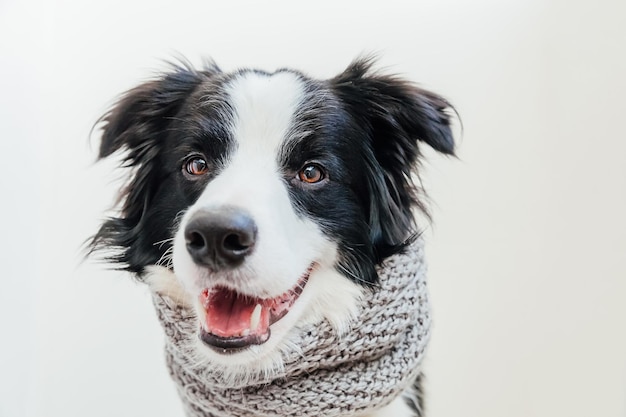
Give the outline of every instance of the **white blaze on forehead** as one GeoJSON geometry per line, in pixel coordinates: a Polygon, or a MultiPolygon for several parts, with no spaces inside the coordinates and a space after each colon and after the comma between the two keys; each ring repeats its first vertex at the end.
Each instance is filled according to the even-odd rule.
{"type": "Polygon", "coordinates": [[[292,125],[295,113],[304,95],[304,84],[294,73],[280,72],[272,75],[260,73],[248,72],[237,76],[225,86],[228,101],[233,110],[233,120],[230,128],[234,143],[234,150],[225,163],[224,170],[208,184],[198,203],[204,205],[212,206],[229,205],[244,208],[258,221],[263,217],[277,216],[276,210],[282,211],[291,209],[282,173],[279,166],[278,160],[281,147],[286,140],[292,125]]]}
{"type": "Polygon", "coordinates": [[[303,83],[295,74],[288,72],[281,72],[271,75],[249,72],[236,78],[225,88],[234,111],[233,135],[239,149],[243,152],[261,152],[265,155],[276,158],[279,148],[285,139],[293,120],[294,115],[303,97],[304,92],[303,83]]]}
{"type": "MultiPolygon", "coordinates": [[[[255,368],[268,373],[282,368],[281,346],[293,346],[287,336],[297,323],[316,322],[325,317],[341,331],[349,328],[350,318],[355,314],[362,288],[341,276],[334,267],[337,257],[337,245],[326,235],[315,221],[295,210],[289,195],[289,180],[281,170],[279,156],[292,128],[297,110],[305,97],[305,83],[296,75],[287,71],[271,75],[249,72],[236,75],[224,88],[234,117],[229,126],[234,145],[223,166],[207,184],[200,197],[185,213],[175,239],[172,259],[177,278],[186,292],[196,299],[204,288],[219,285],[231,287],[239,293],[266,299],[279,297],[294,287],[310,268],[314,268],[311,278],[298,300],[290,309],[288,314],[272,325],[272,335],[268,341],[241,353],[226,356],[202,349],[211,363],[225,364],[238,374],[255,368]],[[254,248],[240,267],[229,270],[212,271],[195,263],[186,248],[185,227],[192,215],[203,209],[219,209],[226,207],[234,207],[249,215],[258,227],[254,248]]],[[[257,304],[250,316],[250,331],[258,330],[261,318],[262,306],[257,304]]],[[[169,287],[151,279],[153,287],[171,291],[169,287]]],[[[195,302],[199,317],[204,317],[206,310],[195,302]]]]}
{"type": "MultiPolygon", "coordinates": [[[[282,72],[271,75],[250,72],[238,75],[225,86],[226,97],[233,111],[233,119],[230,125],[234,146],[221,171],[210,181],[197,201],[187,212],[182,222],[182,231],[189,216],[198,210],[205,208],[235,207],[250,215],[257,227],[257,237],[254,250],[246,259],[244,266],[233,272],[249,278],[240,282],[248,286],[239,288],[241,292],[265,298],[277,296],[292,288],[314,261],[334,258],[334,247],[316,223],[295,211],[288,192],[289,186],[279,165],[279,153],[291,130],[295,114],[305,94],[304,83],[294,73],[282,72]]],[[[175,269],[183,276],[202,276],[186,253],[183,233],[179,231],[173,257],[175,269]]],[[[189,280],[186,286],[203,285],[189,280]]]]}

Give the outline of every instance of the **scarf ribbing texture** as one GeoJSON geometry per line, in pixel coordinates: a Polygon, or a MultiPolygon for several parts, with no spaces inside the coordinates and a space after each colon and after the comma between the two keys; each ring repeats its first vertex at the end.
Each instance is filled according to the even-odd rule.
{"type": "Polygon", "coordinates": [[[298,334],[289,339],[301,347],[283,350],[284,370],[271,378],[261,374],[244,385],[233,384],[221,374],[196,365],[192,342],[197,336],[197,319],[193,310],[177,304],[170,298],[160,294],[152,294],[159,320],[166,333],[166,359],[170,374],[176,385],[188,417],[274,417],[278,416],[327,417],[359,416],[388,404],[405,390],[420,373],[420,366],[430,333],[431,316],[426,284],[426,272],[422,240],[418,239],[402,254],[392,255],[378,269],[380,283],[359,307],[358,313],[350,331],[340,335],[325,321],[298,329],[298,334]]]}

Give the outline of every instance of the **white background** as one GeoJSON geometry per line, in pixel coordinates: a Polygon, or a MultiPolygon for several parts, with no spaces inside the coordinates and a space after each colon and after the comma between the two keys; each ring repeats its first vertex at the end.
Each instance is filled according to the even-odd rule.
{"type": "Polygon", "coordinates": [[[429,154],[424,168],[436,222],[426,231],[435,325],[426,365],[429,416],[528,417],[626,416],[626,133],[626,3],[622,1],[390,1],[222,1],[172,2],[148,1],[6,1],[0,1],[0,158],[1,180],[0,407],[0,417],[182,416],[162,359],[162,337],[146,290],[123,273],[107,271],[92,262],[81,263],[80,243],[94,232],[118,185],[108,163],[93,164],[98,144],[97,131],[89,143],[90,127],[120,93],[164,68],[162,60],[181,54],[198,64],[204,56],[213,56],[226,71],[248,65],[270,70],[284,66],[298,67],[317,77],[332,77],[360,52],[380,52],[380,66],[404,75],[450,98],[463,118],[464,130],[457,161],[429,154]]]}

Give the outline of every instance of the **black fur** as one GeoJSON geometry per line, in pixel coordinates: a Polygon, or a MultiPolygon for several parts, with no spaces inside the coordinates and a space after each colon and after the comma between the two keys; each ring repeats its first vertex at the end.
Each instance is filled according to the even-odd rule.
{"type": "Polygon", "coordinates": [[[409,398],[405,397],[406,402],[414,413],[415,417],[421,417],[425,415],[424,393],[423,386],[424,373],[417,376],[412,385],[412,396],[409,398]]]}
{"type": "MultiPolygon", "coordinates": [[[[375,267],[388,257],[405,249],[417,233],[412,210],[418,208],[428,215],[420,190],[412,176],[418,167],[422,142],[444,154],[454,155],[454,144],[448,111],[452,108],[446,100],[397,77],[372,73],[372,59],[361,59],[354,62],[340,75],[327,81],[313,80],[298,72],[286,70],[299,76],[306,87],[305,98],[301,104],[287,142],[278,156],[292,203],[299,213],[312,219],[338,244],[340,254],[337,269],[351,280],[369,286],[376,285],[378,278],[375,267]],[[293,180],[298,170],[311,161],[321,164],[328,172],[328,180],[318,186],[305,187],[293,180]]],[[[114,251],[109,260],[141,277],[146,267],[158,263],[171,248],[179,215],[196,201],[207,182],[219,173],[236,143],[227,127],[234,114],[222,89],[225,84],[250,69],[224,75],[213,63],[198,72],[189,65],[178,65],[164,75],[127,92],[113,108],[101,118],[102,138],[99,157],[104,158],[118,151],[125,151],[122,164],[131,170],[129,181],[122,193],[119,215],[107,219],[90,242],[91,251],[109,249],[114,251]],[[210,174],[200,181],[187,181],[181,171],[185,158],[195,153],[203,155],[209,164],[210,174]]],[[[416,398],[408,403],[417,415],[423,415],[421,376],[414,383],[416,398]]],[[[263,77],[271,74],[254,71],[263,77]]]]}
{"type": "Polygon", "coordinates": [[[120,215],[106,220],[91,241],[91,251],[102,249],[113,249],[116,253],[107,259],[134,273],[141,274],[146,266],[157,264],[167,247],[167,239],[172,238],[176,215],[183,208],[175,205],[175,195],[165,195],[164,189],[170,179],[171,171],[164,169],[163,159],[167,156],[164,152],[167,138],[171,133],[170,128],[173,120],[196,87],[219,72],[218,67],[210,67],[202,71],[196,71],[188,65],[173,66],[171,72],[156,80],[145,83],[127,92],[112,109],[99,120],[103,131],[99,154],[99,158],[107,157],[119,150],[125,150],[124,165],[133,169],[133,174],[121,197],[122,202],[120,215]],[[160,201],[157,206],[152,203],[156,200],[160,201]],[[164,198],[159,199],[160,193],[164,198]]]}
{"type": "MultiPolygon", "coordinates": [[[[334,79],[323,81],[314,80],[294,71],[307,86],[307,93],[293,127],[295,133],[310,132],[305,140],[293,140],[284,146],[280,161],[295,209],[318,223],[339,245],[341,256],[337,269],[350,279],[369,285],[377,283],[376,265],[392,254],[402,251],[417,232],[412,213],[414,206],[427,212],[411,176],[418,166],[420,141],[445,154],[454,154],[454,146],[447,101],[394,76],[372,73],[372,59],[359,59],[334,79]],[[331,180],[324,187],[303,189],[289,181],[304,162],[318,160],[328,169],[331,180]]],[[[132,169],[130,181],[123,193],[120,214],[105,221],[91,242],[91,249],[113,249],[116,253],[109,258],[123,268],[141,275],[145,267],[157,263],[171,246],[178,215],[196,201],[206,182],[191,184],[181,178],[180,169],[185,157],[195,151],[205,154],[212,165],[212,176],[217,175],[236,139],[224,128],[232,112],[221,86],[249,69],[226,75],[212,64],[199,72],[188,65],[177,66],[161,77],[131,90],[101,119],[102,135],[100,158],[123,149],[125,166],[132,169]]]]}
{"type": "Polygon", "coordinates": [[[376,284],[378,277],[374,267],[388,257],[403,250],[415,238],[417,231],[412,210],[416,206],[428,215],[425,205],[418,195],[421,190],[413,181],[411,174],[416,174],[420,153],[420,141],[445,154],[454,154],[454,144],[447,109],[451,106],[444,99],[395,77],[372,74],[372,60],[357,60],[338,76],[330,80],[322,82],[309,81],[307,95],[295,124],[299,130],[311,132],[306,138],[288,146],[289,154],[283,158],[287,173],[295,171],[307,160],[314,160],[329,168],[332,181],[322,188],[302,190],[297,187],[290,189],[295,206],[324,227],[327,234],[336,238],[341,252],[338,268],[344,275],[367,285],[376,284]]]}
{"type": "Polygon", "coordinates": [[[449,117],[445,110],[451,106],[442,98],[395,77],[384,75],[371,75],[371,61],[363,60],[354,63],[343,73],[331,81],[333,86],[355,120],[355,126],[372,151],[367,156],[368,192],[370,212],[369,220],[371,240],[376,244],[378,262],[404,246],[408,231],[414,227],[411,209],[416,206],[426,212],[426,207],[417,195],[418,188],[413,182],[411,174],[416,172],[420,154],[418,140],[445,154],[454,154],[454,146],[449,117]]]}

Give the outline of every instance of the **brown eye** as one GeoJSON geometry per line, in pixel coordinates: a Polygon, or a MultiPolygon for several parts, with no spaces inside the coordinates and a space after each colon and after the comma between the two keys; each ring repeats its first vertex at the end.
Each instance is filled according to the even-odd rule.
{"type": "Polygon", "coordinates": [[[199,157],[191,157],[185,164],[185,169],[187,173],[194,176],[198,176],[206,174],[208,171],[208,164],[203,158],[199,157]]]}
{"type": "Polygon", "coordinates": [[[302,169],[298,172],[298,176],[301,181],[311,184],[313,183],[317,183],[321,181],[325,178],[324,172],[320,166],[313,164],[309,164],[302,169]]]}

